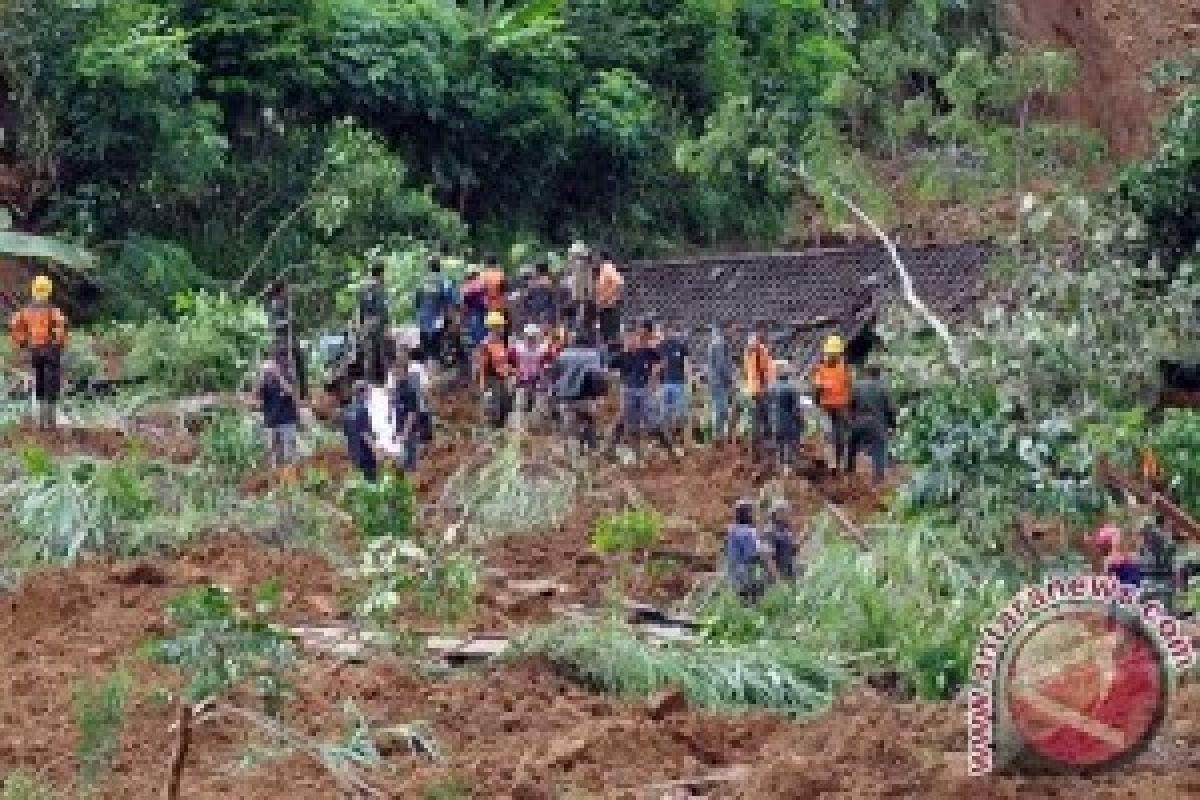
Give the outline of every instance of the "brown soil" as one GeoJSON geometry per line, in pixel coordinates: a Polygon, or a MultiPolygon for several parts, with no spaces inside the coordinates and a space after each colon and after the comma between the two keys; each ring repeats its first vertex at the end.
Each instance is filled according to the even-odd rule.
{"type": "MultiPolygon", "coordinates": [[[[961,778],[965,731],[963,710],[950,704],[920,708],[868,693],[849,698],[832,714],[802,727],[770,714],[714,717],[671,700],[631,703],[595,695],[560,677],[542,662],[511,663],[488,672],[440,679],[423,675],[399,657],[339,666],[325,656],[310,653],[299,670],[285,720],[295,731],[329,742],[342,737],[342,704],[352,699],[377,729],[424,720],[446,757],[434,765],[394,743],[383,748],[389,767],[371,778],[391,798],[422,798],[430,787],[464,786],[476,798],[632,797],[631,787],[705,774],[739,764],[752,768],[747,780],[718,794],[729,798],[892,797],[958,798],[981,791],[995,797],[1099,796],[1182,797],[1200,792],[1200,774],[1181,757],[1168,769],[1160,764],[1093,781],[997,778],[974,782],[961,778]]],[[[39,771],[62,787],[74,779],[77,729],[71,706],[72,683],[126,663],[138,686],[114,769],[96,796],[107,798],[159,797],[168,765],[174,709],[151,699],[151,688],[178,686],[178,674],[135,657],[138,644],[165,631],[163,607],[183,587],[224,584],[247,598],[254,586],[275,577],[285,586],[282,622],[334,623],[347,586],[328,562],[318,554],[269,548],[248,539],[231,538],[194,546],[174,558],[91,564],[34,575],[13,595],[0,599],[7,623],[0,627],[0,768],[39,771]]],[[[560,529],[513,537],[485,547],[486,563],[506,574],[487,579],[472,630],[504,630],[551,617],[555,604],[601,602],[617,566],[590,549],[594,520],[639,496],[668,515],[662,550],[673,551],[681,566],[640,576],[630,587],[633,597],[665,603],[684,595],[699,573],[714,570],[732,500],[753,493],[767,478],[738,451],[701,450],[678,463],[658,459],[631,471],[598,462],[593,484],[560,529]],[[565,597],[524,597],[505,586],[508,579],[551,578],[571,586],[565,597]]],[[[303,754],[240,772],[229,769],[251,743],[266,744],[242,722],[215,720],[197,724],[185,774],[183,798],[312,799],[341,796],[329,775],[303,754]]],[[[860,520],[877,509],[881,497],[859,475],[832,482],[814,475],[781,481],[799,523],[829,497],[860,520]]],[[[421,500],[436,497],[449,474],[473,452],[470,438],[457,426],[432,448],[415,483],[421,500]]],[[[1185,749],[1200,746],[1200,692],[1191,686],[1177,705],[1170,733],[1185,749]]],[[[339,475],[348,468],[340,451],[327,451],[310,462],[339,475]]],[[[37,441],[39,434],[24,429],[4,444],[37,441]]],[[[427,622],[406,614],[404,627],[422,628],[427,622]]]]}
{"type": "Polygon", "coordinates": [[[149,457],[165,459],[177,463],[187,463],[194,459],[196,454],[195,444],[190,437],[163,433],[130,435],[121,431],[79,428],[64,428],[54,431],[44,431],[26,423],[11,429],[0,430],[0,449],[31,447],[40,447],[55,455],[85,455],[108,459],[121,457],[135,451],[149,457]]]}
{"type": "Polygon", "coordinates": [[[1120,162],[1146,154],[1152,141],[1154,121],[1170,103],[1174,93],[1167,89],[1154,94],[1145,86],[1150,69],[1158,62],[1200,47],[1200,6],[1193,0],[1018,0],[1010,4],[1012,27],[1020,37],[1035,44],[1073,50],[1078,60],[1079,80],[1066,94],[1050,101],[1051,112],[1101,131],[1107,140],[1110,151],[1120,162]]]}

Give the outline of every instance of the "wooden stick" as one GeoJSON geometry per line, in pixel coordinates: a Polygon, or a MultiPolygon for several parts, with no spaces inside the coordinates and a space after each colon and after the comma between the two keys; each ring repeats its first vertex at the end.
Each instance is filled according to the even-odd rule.
{"type": "Polygon", "coordinates": [[[164,800],[178,800],[181,788],[182,777],[187,754],[190,746],[192,710],[191,705],[183,701],[180,705],[177,727],[177,739],[167,783],[163,792],[164,800]]]}

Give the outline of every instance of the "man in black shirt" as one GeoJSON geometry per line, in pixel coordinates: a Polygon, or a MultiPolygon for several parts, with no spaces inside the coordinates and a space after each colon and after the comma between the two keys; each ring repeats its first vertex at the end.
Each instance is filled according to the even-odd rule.
{"type": "Polygon", "coordinates": [[[409,370],[409,358],[407,353],[401,350],[392,366],[392,385],[389,400],[389,406],[393,431],[393,441],[402,447],[400,466],[403,471],[408,472],[415,471],[421,432],[420,427],[421,403],[419,389],[413,383],[414,379],[409,370]]]}
{"type": "Polygon", "coordinates": [[[346,438],[349,458],[362,473],[367,481],[374,483],[378,477],[378,465],[375,451],[374,434],[369,408],[369,384],[365,381],[360,380],[355,382],[352,402],[342,413],[343,432],[346,438]]]}
{"type": "Polygon", "coordinates": [[[661,406],[662,412],[662,425],[665,433],[673,443],[677,437],[686,438],[690,413],[688,392],[690,383],[691,363],[688,343],[680,331],[672,330],[659,347],[662,364],[661,406]]]}
{"type": "Polygon", "coordinates": [[[652,428],[656,436],[667,451],[671,452],[670,444],[661,428],[653,426],[651,418],[651,383],[658,373],[661,357],[653,333],[653,322],[644,319],[638,331],[629,336],[622,351],[615,357],[613,365],[619,372],[621,379],[621,416],[613,432],[611,446],[614,450],[627,432],[632,432],[635,452],[640,451],[640,440],[643,428],[652,428]]]}
{"type": "Polygon", "coordinates": [[[383,282],[385,267],[383,260],[375,260],[370,269],[370,276],[360,288],[358,298],[358,309],[361,345],[364,349],[363,364],[367,379],[374,385],[382,387],[386,378],[386,360],[385,345],[386,333],[389,322],[389,312],[386,291],[383,282]]]}
{"type": "Polygon", "coordinates": [[[264,418],[264,425],[267,431],[268,455],[268,467],[274,469],[288,466],[295,459],[297,430],[299,419],[295,391],[276,360],[270,359],[263,363],[257,386],[258,402],[264,418]]]}

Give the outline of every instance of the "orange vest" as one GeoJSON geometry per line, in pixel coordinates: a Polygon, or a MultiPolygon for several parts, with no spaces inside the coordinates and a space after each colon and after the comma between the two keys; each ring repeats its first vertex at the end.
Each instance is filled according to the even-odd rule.
{"type": "Polygon", "coordinates": [[[10,337],[16,348],[55,346],[60,347],[65,345],[68,336],[66,319],[60,310],[54,306],[35,304],[26,307],[13,316],[10,325],[10,337]]]}
{"type": "Polygon", "coordinates": [[[844,409],[849,407],[851,403],[851,383],[849,370],[844,361],[839,361],[834,365],[820,364],[814,368],[812,375],[814,386],[819,390],[819,406],[828,409],[844,409]]]}
{"type": "Polygon", "coordinates": [[[508,347],[502,343],[484,342],[481,346],[479,357],[480,361],[480,371],[485,378],[493,376],[503,378],[510,374],[511,366],[508,347]]]}
{"type": "Polygon", "coordinates": [[[746,350],[744,364],[747,391],[749,395],[755,397],[766,390],[775,377],[775,369],[773,360],[766,345],[761,342],[757,342],[746,350]]]}
{"type": "Polygon", "coordinates": [[[486,306],[488,311],[503,311],[506,306],[506,300],[504,288],[505,276],[504,271],[497,269],[488,269],[483,271],[480,277],[484,289],[486,306]]]}

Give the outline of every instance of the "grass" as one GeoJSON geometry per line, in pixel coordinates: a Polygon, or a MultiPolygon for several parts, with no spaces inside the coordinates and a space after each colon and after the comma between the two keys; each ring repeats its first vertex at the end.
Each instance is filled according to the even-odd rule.
{"type": "Polygon", "coordinates": [[[546,658],[572,678],[594,690],[630,697],[648,697],[671,686],[678,687],[692,705],[718,711],[737,711],[755,708],[773,709],[801,716],[827,709],[846,676],[840,665],[791,643],[783,641],[732,646],[712,645],[693,646],[652,644],[640,639],[631,628],[614,621],[591,624],[557,623],[534,631],[517,643],[515,653],[546,658]]]}
{"type": "Polygon", "coordinates": [[[0,800],[61,800],[63,795],[36,777],[19,770],[8,773],[0,787],[0,800]]]}
{"type": "Polygon", "coordinates": [[[117,670],[95,683],[83,680],[76,683],[73,694],[78,737],[77,751],[80,787],[91,790],[109,770],[119,750],[119,740],[125,721],[126,706],[132,687],[132,677],[127,671],[117,670]]]}

